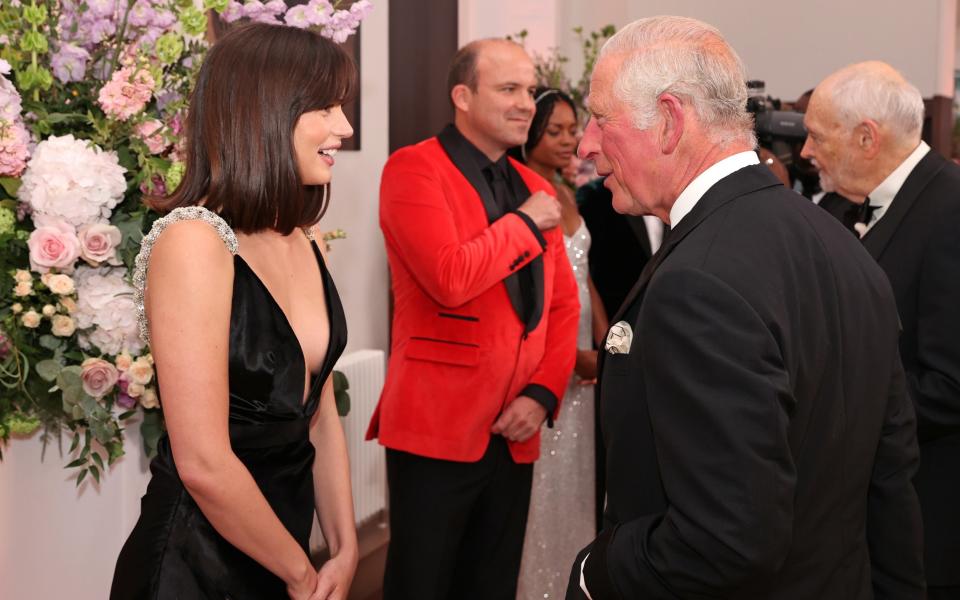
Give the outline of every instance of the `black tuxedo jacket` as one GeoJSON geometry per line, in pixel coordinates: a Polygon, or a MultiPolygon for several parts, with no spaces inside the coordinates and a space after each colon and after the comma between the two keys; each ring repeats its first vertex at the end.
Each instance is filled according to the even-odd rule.
{"type": "MultiPolygon", "coordinates": [[[[607,526],[590,547],[584,575],[593,600],[688,599],[798,600],[923,599],[920,508],[911,482],[918,463],[915,419],[897,349],[898,324],[893,295],[883,273],[851,233],[803,197],[785,189],[763,164],[742,169],[715,184],[671,233],[612,322],[626,321],[634,334],[628,353],[602,354],[600,389],[608,484],[607,526]]],[[[575,565],[568,597],[578,597],[579,562],[575,565]]]]}
{"type": "MultiPolygon", "coordinates": [[[[960,167],[931,150],[915,167],[883,216],[863,237],[863,245],[888,275],[894,291],[903,328],[900,345],[909,390],[917,408],[921,463],[915,482],[922,507],[925,526],[926,578],[931,585],[960,585],[960,167]]],[[[842,219],[842,205],[830,213],[842,219]]]]}

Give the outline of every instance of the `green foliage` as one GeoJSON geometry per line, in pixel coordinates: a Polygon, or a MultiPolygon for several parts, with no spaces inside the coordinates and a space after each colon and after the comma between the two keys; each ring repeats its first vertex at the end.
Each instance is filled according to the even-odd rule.
{"type": "Polygon", "coordinates": [[[351,401],[348,393],[349,387],[349,383],[347,378],[342,372],[334,370],[332,375],[335,399],[338,415],[344,417],[348,415],[351,407],[351,401]]]}

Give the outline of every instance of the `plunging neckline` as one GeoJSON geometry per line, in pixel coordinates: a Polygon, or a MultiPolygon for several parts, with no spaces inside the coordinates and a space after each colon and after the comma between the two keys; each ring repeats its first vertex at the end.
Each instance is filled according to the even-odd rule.
{"type": "Polygon", "coordinates": [[[266,284],[248,262],[240,255],[239,251],[234,255],[244,266],[263,291],[272,305],[280,315],[284,324],[293,338],[301,358],[300,362],[304,372],[310,374],[309,390],[306,383],[302,384],[303,390],[307,394],[301,394],[300,407],[305,408],[312,402],[317,388],[318,379],[322,374],[329,358],[332,348],[332,316],[330,302],[330,294],[327,268],[315,240],[311,239],[310,243],[320,271],[328,325],[330,332],[320,371],[315,374],[306,363],[306,356],[302,344],[287,315],[266,284]]]}

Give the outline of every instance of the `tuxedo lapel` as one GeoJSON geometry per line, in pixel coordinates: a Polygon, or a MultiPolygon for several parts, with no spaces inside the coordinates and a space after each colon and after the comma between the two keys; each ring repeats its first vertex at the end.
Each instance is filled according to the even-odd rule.
{"type": "Polygon", "coordinates": [[[495,201],[493,194],[482,172],[480,167],[470,154],[469,149],[464,144],[464,140],[457,132],[453,125],[448,125],[437,137],[439,142],[455,166],[479,195],[485,210],[490,225],[502,216],[501,212],[495,201]]]}
{"type": "Polygon", "coordinates": [[[638,280],[615,315],[610,321],[612,324],[618,322],[626,312],[642,295],[646,287],[656,270],[663,261],[682,240],[714,212],[734,198],[757,190],[783,184],[763,165],[753,165],[739,170],[724,178],[711,187],[697,203],[693,209],[670,231],[660,248],[647,263],[638,280]]]}
{"type": "MultiPolygon", "coordinates": [[[[471,154],[471,150],[462,136],[452,124],[444,128],[437,136],[438,141],[454,165],[480,197],[487,217],[488,224],[492,224],[504,215],[495,200],[493,193],[480,167],[471,154]]],[[[523,268],[530,269],[533,286],[532,305],[527,308],[521,288],[520,272],[516,272],[505,278],[503,282],[512,305],[518,317],[524,324],[527,333],[535,329],[541,320],[544,306],[544,277],[543,258],[541,254],[523,268]]],[[[508,161],[508,169],[511,186],[518,198],[527,198],[530,194],[528,188],[519,174],[508,161]]]]}
{"type": "Polygon", "coordinates": [[[634,234],[637,240],[645,252],[647,257],[649,257],[653,255],[651,244],[649,236],[643,216],[628,215],[624,215],[634,234]]]}
{"type": "Polygon", "coordinates": [[[879,260],[900,224],[912,207],[921,193],[935,176],[946,166],[946,160],[935,151],[930,150],[920,161],[908,176],[900,190],[895,196],[886,212],[866,234],[862,240],[865,247],[875,260],[879,260]]]}
{"type": "MultiPolygon", "coordinates": [[[[526,316],[526,333],[530,332],[536,328],[542,317],[544,306],[544,255],[540,254],[524,267],[529,270],[532,283],[532,303],[526,316]]],[[[508,160],[508,171],[510,178],[511,186],[518,201],[528,198],[531,194],[528,187],[517,170],[513,166],[508,160]]],[[[515,293],[520,294],[518,276],[512,276],[507,280],[513,282],[517,289],[515,293]]]]}

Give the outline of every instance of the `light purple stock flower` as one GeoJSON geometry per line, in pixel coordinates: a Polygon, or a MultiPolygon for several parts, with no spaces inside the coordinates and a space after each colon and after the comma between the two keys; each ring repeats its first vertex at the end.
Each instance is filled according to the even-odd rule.
{"type": "Polygon", "coordinates": [[[231,23],[238,20],[244,16],[244,8],[242,4],[236,0],[232,0],[221,15],[222,20],[227,23],[231,23]]]}
{"type": "Polygon", "coordinates": [[[137,0],[129,12],[128,17],[128,24],[134,27],[146,27],[152,24],[156,16],[156,12],[151,3],[147,0],[137,0]]]}
{"type": "Polygon", "coordinates": [[[119,7],[119,3],[118,0],[87,0],[86,3],[91,14],[97,17],[104,18],[111,18],[115,16],[119,7]]]}
{"type": "Polygon", "coordinates": [[[308,27],[312,24],[310,20],[309,9],[304,5],[298,5],[289,9],[286,13],[284,18],[286,25],[303,29],[308,27]]]}
{"type": "Polygon", "coordinates": [[[83,80],[90,54],[84,49],[69,43],[61,44],[59,51],[51,57],[51,64],[53,72],[57,79],[63,83],[76,82],[83,80]]]}

